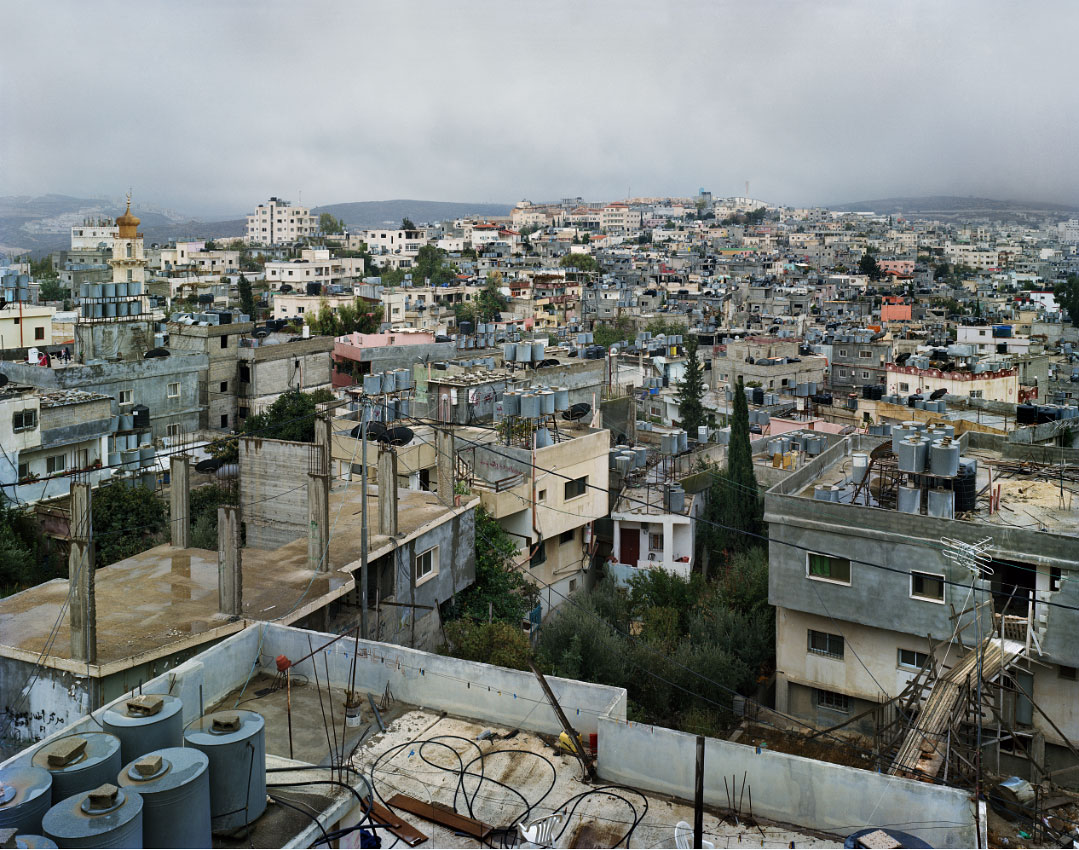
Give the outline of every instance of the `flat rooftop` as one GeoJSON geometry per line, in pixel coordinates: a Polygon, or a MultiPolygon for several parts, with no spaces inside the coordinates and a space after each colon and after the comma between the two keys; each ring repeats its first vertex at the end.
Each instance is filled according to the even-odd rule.
{"type": "MultiPolygon", "coordinates": [[[[578,759],[557,747],[555,736],[526,731],[516,726],[494,724],[424,708],[381,695],[372,695],[386,729],[382,732],[370,703],[365,698],[356,723],[347,726],[344,711],[346,690],[294,675],[291,687],[292,728],[289,732],[288,693],[279,678],[259,673],[242,690],[238,686],[207,710],[214,711],[241,708],[257,711],[265,717],[267,752],[311,764],[329,766],[331,752],[343,752],[352,768],[372,781],[383,805],[400,793],[449,812],[455,810],[496,829],[510,828],[527,813],[530,819],[546,816],[574,804],[577,795],[606,786],[602,781],[589,785],[582,782],[578,759]],[[480,758],[468,771],[486,778],[465,777],[468,803],[458,784],[459,765],[480,758]]],[[[674,846],[674,828],[679,821],[693,822],[692,804],[674,798],[619,787],[584,797],[568,819],[557,847],[614,847],[639,818],[629,846],[659,847],[674,846]]],[[[735,822],[709,806],[704,817],[705,838],[718,846],[811,847],[835,847],[842,839],[761,821],[758,827],[735,822]]],[[[476,848],[477,840],[394,806],[399,815],[429,838],[423,847],[476,848]]]]}
{"type": "MultiPolygon", "coordinates": [[[[98,661],[103,675],[147,659],[143,656],[181,651],[242,629],[246,620],[274,620],[285,624],[295,622],[355,587],[349,567],[361,560],[361,486],[340,486],[330,494],[329,512],[333,529],[330,541],[330,572],[314,572],[308,569],[306,535],[274,550],[242,548],[243,590],[243,619],[231,618],[219,612],[217,551],[161,545],[95,571],[98,661]]],[[[69,581],[58,578],[0,600],[0,655],[34,661],[46,651],[45,664],[86,671],[70,658],[69,618],[60,614],[68,599],[69,581]]],[[[369,558],[377,558],[433,522],[468,509],[472,503],[453,509],[441,505],[433,493],[399,489],[399,533],[393,540],[377,531],[378,487],[369,486],[368,508],[374,532],[369,535],[369,558]]]]}
{"type": "MultiPolygon", "coordinates": [[[[1000,452],[989,449],[968,447],[962,450],[962,457],[977,460],[976,490],[975,510],[956,514],[956,519],[1059,534],[1079,536],[1079,468],[1065,465],[1061,467],[1005,458],[1000,452]],[[990,510],[990,484],[993,489],[1000,488],[999,509],[990,510]]],[[[839,501],[851,504],[857,486],[853,479],[853,458],[847,453],[828,463],[811,481],[790,494],[813,500],[817,485],[838,488],[839,501]]],[[[895,509],[895,498],[888,494],[889,471],[895,467],[894,458],[891,464],[874,462],[869,471],[868,492],[863,487],[854,504],[895,509]],[[885,495],[881,501],[882,481],[885,495]]],[[[859,435],[852,438],[855,452],[871,452],[875,446],[886,443],[891,446],[891,438],[859,435]]]]}

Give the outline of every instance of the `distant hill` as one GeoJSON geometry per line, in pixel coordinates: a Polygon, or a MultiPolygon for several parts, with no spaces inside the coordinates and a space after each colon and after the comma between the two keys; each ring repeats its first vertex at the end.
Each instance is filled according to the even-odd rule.
{"type": "Polygon", "coordinates": [[[312,214],[328,213],[344,221],[347,226],[352,229],[377,227],[399,224],[403,218],[408,218],[417,224],[430,223],[472,215],[483,216],[508,216],[513,206],[508,204],[463,203],[398,199],[396,200],[355,202],[320,206],[312,209],[312,214]]]}
{"type": "Polygon", "coordinates": [[[957,196],[929,196],[925,197],[898,197],[828,205],[828,209],[840,212],[855,212],[870,211],[884,215],[901,215],[909,217],[946,219],[981,218],[1012,220],[1035,217],[1071,215],[1079,211],[1079,206],[1042,202],[1033,202],[957,196]]]}

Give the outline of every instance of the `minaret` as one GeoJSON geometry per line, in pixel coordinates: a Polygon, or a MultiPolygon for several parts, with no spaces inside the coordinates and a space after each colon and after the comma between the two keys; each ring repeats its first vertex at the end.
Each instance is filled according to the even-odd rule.
{"type": "Polygon", "coordinates": [[[117,233],[113,241],[112,257],[109,261],[113,271],[111,283],[83,284],[80,300],[80,316],[76,328],[76,352],[81,360],[138,357],[152,346],[151,328],[145,289],[145,260],[142,234],[138,232],[139,219],[131,213],[129,192],[126,211],[115,220],[117,233]]]}

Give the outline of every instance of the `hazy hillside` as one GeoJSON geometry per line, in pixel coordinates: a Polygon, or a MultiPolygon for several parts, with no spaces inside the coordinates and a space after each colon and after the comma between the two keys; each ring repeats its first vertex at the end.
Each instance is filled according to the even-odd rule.
{"type": "Polygon", "coordinates": [[[343,220],[349,228],[367,228],[398,224],[406,217],[418,224],[425,222],[430,223],[471,215],[488,216],[508,216],[512,206],[507,204],[461,203],[399,199],[383,201],[371,201],[335,204],[313,208],[312,213],[319,214],[326,212],[343,220]]]}
{"type": "Polygon", "coordinates": [[[983,218],[1003,220],[1014,220],[1046,217],[1061,217],[1077,213],[1079,207],[1045,202],[1032,202],[956,196],[928,196],[924,197],[898,197],[828,205],[829,209],[842,212],[870,211],[885,215],[900,215],[917,218],[956,219],[967,219],[983,218]]]}

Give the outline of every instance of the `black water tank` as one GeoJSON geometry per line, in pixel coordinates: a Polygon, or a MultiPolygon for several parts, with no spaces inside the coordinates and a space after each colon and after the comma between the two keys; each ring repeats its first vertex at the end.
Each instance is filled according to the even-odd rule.
{"type": "Polygon", "coordinates": [[[1038,413],[1036,405],[1026,404],[1019,404],[1016,408],[1016,421],[1018,425],[1028,425],[1037,423],[1038,413]]]}
{"type": "Polygon", "coordinates": [[[137,429],[150,427],[150,412],[148,407],[144,405],[139,404],[132,407],[133,423],[133,427],[137,429]]]}

